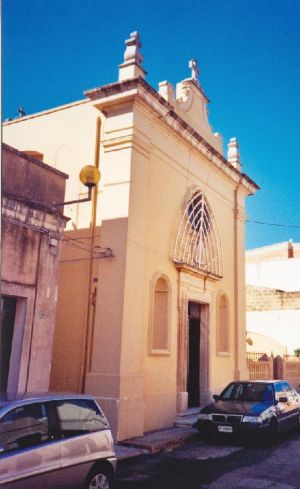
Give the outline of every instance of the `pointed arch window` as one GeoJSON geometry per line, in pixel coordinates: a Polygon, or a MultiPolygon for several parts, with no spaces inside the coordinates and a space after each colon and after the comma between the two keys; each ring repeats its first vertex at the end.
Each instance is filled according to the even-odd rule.
{"type": "Polygon", "coordinates": [[[220,237],[216,221],[210,206],[203,192],[197,190],[189,200],[186,206],[178,229],[175,246],[174,257],[174,262],[178,265],[187,265],[215,278],[221,278],[223,273],[222,254],[220,237]]]}

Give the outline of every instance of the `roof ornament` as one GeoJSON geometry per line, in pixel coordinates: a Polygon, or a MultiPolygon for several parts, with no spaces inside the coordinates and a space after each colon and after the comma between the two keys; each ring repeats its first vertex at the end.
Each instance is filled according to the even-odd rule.
{"type": "Polygon", "coordinates": [[[236,169],[241,170],[241,164],[239,151],[239,147],[237,139],[233,136],[228,144],[228,151],[227,156],[228,162],[236,168],[236,169]]]}
{"type": "Polygon", "coordinates": [[[124,61],[119,67],[119,81],[125,81],[123,80],[139,77],[145,78],[146,72],[142,65],[143,57],[139,49],[142,47],[139,34],[136,30],[130,34],[130,38],[125,41],[126,48],[124,54],[124,61]]]}
{"type": "Polygon", "coordinates": [[[139,65],[141,65],[142,61],[143,61],[143,57],[140,51],[140,49],[142,46],[140,39],[139,32],[135,31],[130,34],[130,38],[125,41],[126,47],[126,49],[124,53],[124,61],[127,62],[133,62],[139,65]]]}
{"type": "Polygon", "coordinates": [[[200,84],[198,79],[200,72],[199,68],[198,67],[198,63],[196,59],[191,59],[189,62],[189,67],[191,70],[191,77],[194,82],[199,86],[200,84]]]}
{"type": "Polygon", "coordinates": [[[21,106],[18,108],[19,117],[22,117],[26,115],[24,108],[21,106]]]}

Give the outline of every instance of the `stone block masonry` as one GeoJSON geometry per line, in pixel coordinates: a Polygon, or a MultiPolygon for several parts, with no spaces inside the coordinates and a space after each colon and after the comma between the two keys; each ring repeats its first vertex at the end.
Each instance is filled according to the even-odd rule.
{"type": "Polygon", "coordinates": [[[280,310],[300,310],[300,291],[288,292],[264,287],[246,286],[246,311],[257,311],[280,310]]]}

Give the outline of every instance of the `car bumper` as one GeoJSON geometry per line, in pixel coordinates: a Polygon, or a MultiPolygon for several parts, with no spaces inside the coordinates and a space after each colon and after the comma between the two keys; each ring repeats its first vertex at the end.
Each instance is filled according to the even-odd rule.
{"type": "Polygon", "coordinates": [[[195,426],[199,429],[200,435],[207,436],[230,436],[253,437],[256,435],[262,435],[268,432],[269,424],[240,423],[236,424],[214,423],[216,422],[198,420],[195,426]]]}
{"type": "Polygon", "coordinates": [[[117,457],[111,457],[107,459],[108,461],[111,465],[113,472],[114,478],[116,478],[117,466],[117,457]]]}

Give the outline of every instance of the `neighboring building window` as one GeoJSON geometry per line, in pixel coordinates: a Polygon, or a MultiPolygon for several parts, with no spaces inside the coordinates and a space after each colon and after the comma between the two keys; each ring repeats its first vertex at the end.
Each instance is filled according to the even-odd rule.
{"type": "Polygon", "coordinates": [[[229,305],[227,297],[225,294],[221,294],[218,299],[217,304],[217,353],[225,354],[229,354],[229,305]]]}
{"type": "Polygon", "coordinates": [[[170,318],[170,289],[169,282],[166,277],[161,276],[155,280],[152,295],[152,301],[151,328],[150,353],[155,354],[169,354],[169,340],[170,318]]]}

